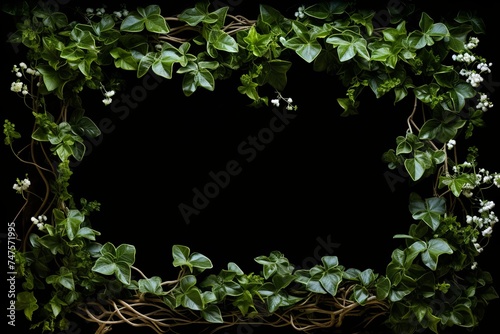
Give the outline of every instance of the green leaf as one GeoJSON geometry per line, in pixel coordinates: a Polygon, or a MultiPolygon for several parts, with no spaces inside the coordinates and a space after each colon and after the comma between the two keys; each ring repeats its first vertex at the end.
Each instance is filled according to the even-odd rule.
{"type": "Polygon", "coordinates": [[[76,44],[76,46],[80,49],[93,50],[97,50],[96,43],[94,37],[89,31],[80,29],[80,25],[77,25],[71,32],[70,37],[76,44]]]}
{"type": "Polygon", "coordinates": [[[210,323],[224,323],[221,312],[218,306],[216,305],[211,304],[201,311],[201,315],[203,319],[210,323]]]}
{"type": "Polygon", "coordinates": [[[448,186],[448,187],[452,192],[454,196],[459,197],[462,191],[463,187],[467,184],[474,184],[475,180],[468,174],[460,174],[462,175],[454,176],[440,176],[439,179],[439,188],[443,188],[444,186],[448,186]]]}
{"type": "Polygon", "coordinates": [[[237,43],[235,39],[224,31],[216,29],[212,29],[209,34],[208,39],[208,43],[216,49],[232,53],[237,53],[239,48],[237,43]]]}
{"type": "Polygon", "coordinates": [[[82,116],[76,120],[71,122],[71,126],[72,130],[76,132],[79,136],[83,137],[88,136],[86,137],[94,138],[98,137],[101,133],[101,132],[98,126],[89,118],[85,116],[82,116]]]}
{"type": "Polygon", "coordinates": [[[41,73],[43,81],[43,82],[45,86],[49,92],[53,91],[58,90],[62,91],[62,87],[64,86],[65,82],[59,77],[58,72],[51,67],[45,64],[40,64],[37,66],[37,70],[41,73]]]}
{"type": "Polygon", "coordinates": [[[255,57],[261,57],[266,54],[269,50],[269,45],[273,40],[271,34],[259,34],[253,25],[248,31],[247,35],[242,39],[246,44],[247,42],[246,49],[252,52],[255,57]]]}
{"type": "Polygon", "coordinates": [[[390,280],[386,277],[384,276],[376,282],[376,296],[378,300],[384,300],[389,294],[391,284],[390,280]]]}
{"type": "Polygon", "coordinates": [[[167,294],[168,293],[164,292],[161,284],[162,282],[161,278],[157,276],[152,277],[144,279],[140,279],[138,282],[139,290],[142,293],[150,293],[158,296],[167,294]]]}
{"type": "Polygon", "coordinates": [[[210,259],[199,253],[195,252],[190,256],[189,261],[195,269],[196,268],[201,269],[201,270],[210,269],[214,266],[213,265],[210,259]]]}
{"type": "Polygon", "coordinates": [[[321,285],[324,289],[326,291],[332,296],[336,296],[337,291],[340,283],[341,283],[342,279],[342,274],[340,273],[326,273],[321,277],[320,281],[321,285]]]}
{"type": "Polygon", "coordinates": [[[63,301],[56,295],[54,295],[45,306],[44,308],[47,310],[51,311],[54,317],[58,316],[62,310],[64,306],[68,305],[63,301]]]}
{"type": "Polygon", "coordinates": [[[294,50],[299,56],[307,62],[310,63],[319,55],[322,48],[321,44],[315,40],[310,41],[300,37],[294,37],[290,39],[282,42],[284,46],[294,50]]]}
{"type": "Polygon", "coordinates": [[[120,30],[126,32],[141,32],[145,28],[149,31],[155,33],[163,34],[167,34],[170,30],[164,18],[160,14],[161,11],[159,5],[150,5],[145,8],[141,7],[137,7],[137,11],[130,12],[121,23],[120,30]]]}
{"type": "Polygon", "coordinates": [[[191,273],[195,268],[201,271],[212,268],[213,266],[212,262],[205,256],[199,253],[195,252],[192,254],[190,254],[190,250],[188,247],[180,245],[174,245],[172,248],[172,254],[174,259],[173,264],[175,267],[184,266],[188,267],[191,273]]]}
{"type": "Polygon", "coordinates": [[[94,271],[106,275],[112,275],[114,274],[119,281],[126,285],[130,285],[131,273],[131,267],[135,260],[135,248],[133,245],[123,244],[116,248],[108,241],[101,249],[101,256],[96,261],[92,269],[94,271]]]}
{"type": "Polygon", "coordinates": [[[200,290],[197,288],[192,288],[187,291],[182,297],[182,306],[192,310],[203,310],[205,307],[203,299],[200,290]]]}
{"type": "Polygon", "coordinates": [[[196,3],[195,8],[188,8],[183,11],[178,15],[178,19],[185,22],[191,26],[195,26],[202,22],[210,24],[218,21],[218,15],[208,12],[208,8],[209,4],[208,1],[200,1],[196,3]]]}
{"type": "Polygon", "coordinates": [[[31,321],[33,313],[39,308],[38,304],[33,291],[22,291],[16,294],[16,310],[24,310],[24,313],[27,319],[31,321]]]}
{"type": "Polygon", "coordinates": [[[137,77],[140,78],[144,76],[149,70],[156,60],[156,53],[150,52],[143,56],[139,62],[137,70],[137,77]]]}
{"type": "Polygon", "coordinates": [[[66,232],[69,239],[72,240],[75,238],[80,228],[80,226],[83,222],[85,218],[83,214],[78,210],[69,210],[68,213],[67,218],[62,222],[65,226],[66,232]]]}
{"type": "Polygon", "coordinates": [[[67,268],[65,267],[61,267],[58,274],[48,276],[45,281],[49,284],[59,284],[68,289],[72,291],[76,290],[75,289],[75,284],[72,272],[67,268]]]}
{"type": "Polygon", "coordinates": [[[114,48],[114,49],[110,51],[110,55],[115,59],[114,64],[116,68],[120,68],[126,70],[137,70],[139,61],[133,57],[131,52],[121,48],[114,48]]]}
{"type": "Polygon", "coordinates": [[[324,2],[315,4],[305,8],[304,13],[309,16],[319,19],[324,20],[329,20],[335,15],[343,14],[348,6],[348,2],[338,1],[332,1],[328,2],[324,2]]]}
{"type": "Polygon", "coordinates": [[[445,239],[435,238],[428,241],[427,249],[421,255],[423,263],[432,270],[437,270],[438,258],[441,254],[452,254],[453,251],[445,239]]]}
{"type": "Polygon", "coordinates": [[[446,212],[446,203],[444,199],[440,197],[436,197],[428,198],[423,201],[419,196],[414,193],[410,194],[410,201],[409,208],[413,218],[416,220],[422,220],[434,231],[439,227],[440,223],[441,216],[446,212]]]}
{"type": "Polygon", "coordinates": [[[284,46],[294,50],[297,54],[307,62],[310,63],[321,53],[322,47],[320,43],[316,39],[316,37],[311,35],[305,25],[295,20],[292,24],[293,29],[296,33],[296,36],[291,38],[287,40],[283,37],[281,41],[284,46]]]}
{"type": "Polygon", "coordinates": [[[361,305],[365,305],[367,301],[370,296],[370,293],[366,287],[357,285],[355,286],[354,287],[353,294],[355,301],[359,303],[361,305]]]}
{"type": "Polygon", "coordinates": [[[324,42],[331,44],[336,47],[339,58],[341,62],[345,62],[351,59],[355,56],[358,55],[368,61],[372,60],[371,59],[367,47],[367,41],[360,35],[352,31],[346,30],[339,34],[335,34],[328,37],[324,42]]]}
{"type": "Polygon", "coordinates": [[[282,91],[285,87],[287,83],[287,73],[290,68],[292,63],[288,61],[281,60],[275,59],[277,60],[273,60],[263,63],[263,72],[260,78],[262,79],[262,83],[268,83],[274,88],[279,91],[282,91]]]}

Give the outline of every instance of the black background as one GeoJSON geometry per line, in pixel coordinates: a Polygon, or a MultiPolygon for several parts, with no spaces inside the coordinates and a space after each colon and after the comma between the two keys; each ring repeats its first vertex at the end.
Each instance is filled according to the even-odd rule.
{"type": "MultiPolygon", "coordinates": [[[[136,265],[147,275],[174,279],[177,273],[171,264],[171,245],[182,244],[209,257],[214,264],[214,274],[226,267],[228,262],[235,262],[246,272],[259,272],[260,266],[252,259],[279,249],[294,265],[310,268],[324,255],[337,255],[345,268],[372,269],[383,274],[392,252],[400,243],[391,238],[395,233],[406,233],[412,220],[407,208],[409,189],[406,183],[388,184],[388,168],[381,160],[382,152],[395,147],[395,136],[404,135],[406,119],[412,105],[408,102],[393,106],[391,96],[376,100],[367,90],[358,115],[344,119],[335,98],[344,97],[345,90],[334,77],[314,72],[311,65],[297,59],[288,75],[288,84],[282,95],[292,98],[299,108],[283,131],[277,132],[251,162],[237,150],[252,137],[268,130],[274,115],[271,107],[259,109],[246,107],[251,101],[238,93],[239,75],[216,83],[214,93],[200,89],[188,98],[183,95],[179,78],[162,81],[156,88],[147,85],[156,83],[153,78],[134,79],[132,72],[125,74],[127,85],[115,98],[123,100],[119,108],[103,107],[100,93],[88,94],[87,113],[98,123],[108,120],[112,129],[87,146],[88,156],[75,167],[70,190],[78,197],[100,201],[103,209],[91,217],[94,228],[102,233],[99,242],[110,241],[116,245],[127,243],[137,246],[136,265]],[[209,174],[223,171],[229,161],[238,161],[241,169],[198,215],[192,215],[188,224],[179,211],[179,204],[192,205],[194,188],[201,190],[211,179],[209,174]],[[128,94],[130,103],[126,103],[122,94],[128,94]]],[[[494,52],[498,30],[492,11],[485,5],[461,1],[435,2],[414,2],[438,21],[441,16],[450,17],[461,9],[475,10],[485,19],[488,35],[480,37],[481,54],[494,63],[497,56],[494,52]]],[[[3,43],[8,61],[3,61],[2,119],[21,120],[32,115],[8,89],[15,76],[9,74],[13,64],[23,61],[24,50],[3,43]]],[[[2,214],[7,222],[12,220],[21,204],[13,201],[12,184],[16,177],[23,177],[25,170],[2,144],[1,151],[2,175],[2,214]]],[[[499,171],[495,153],[499,139],[495,127],[500,118],[495,107],[485,117],[487,127],[477,130],[476,141],[482,153],[478,161],[487,169],[499,171]]],[[[227,1],[212,2],[230,6],[232,13],[256,19],[259,3],[270,4],[289,17],[305,2],[289,1],[283,2],[227,1]]],[[[494,233],[490,245],[479,258],[480,266],[494,274],[499,246],[494,233]]],[[[182,9],[194,6],[195,1],[179,1],[174,5],[159,1],[164,16],[178,14],[182,9]]],[[[493,301],[481,326],[473,333],[489,332],[499,308],[499,301],[493,301]]],[[[101,7],[101,2],[53,1],[63,9],[71,7],[101,7]]],[[[226,333],[266,333],[271,329],[262,327],[228,329],[226,333]]],[[[4,39],[16,29],[9,17],[2,13],[4,39]]],[[[359,4],[377,10],[384,9],[388,1],[364,1],[359,4]]],[[[494,65],[490,95],[494,104],[500,80],[495,80],[496,69],[494,65]]],[[[92,333],[92,328],[79,323],[70,333],[92,333]]],[[[19,332],[28,332],[19,312],[17,319],[19,332]]],[[[271,88],[261,88],[261,95],[275,96],[271,88]]],[[[142,1],[137,3],[143,7],[154,2],[142,1]]],[[[279,332],[295,332],[291,327],[279,332]]],[[[128,8],[134,9],[134,2],[128,2],[128,8]]]]}

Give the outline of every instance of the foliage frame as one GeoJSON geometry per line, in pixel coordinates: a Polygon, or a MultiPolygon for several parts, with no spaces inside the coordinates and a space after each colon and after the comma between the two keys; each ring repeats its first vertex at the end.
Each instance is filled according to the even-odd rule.
{"type": "MultiPolygon", "coordinates": [[[[41,201],[17,178],[18,193],[26,200],[20,212],[30,209],[31,222],[19,222],[29,227],[19,248],[11,249],[24,290],[17,294],[16,306],[33,324],[30,328],[51,332],[68,328],[68,315],[74,314],[96,325],[99,334],[120,323],[148,327],[160,334],[184,326],[209,323],[215,331],[241,323],[256,323],[279,327],[287,324],[304,333],[327,327],[340,327],[347,316],[359,317],[366,326],[379,317],[393,332],[413,333],[426,328],[435,333],[452,326],[473,328],[479,324],[490,301],[498,298],[491,274],[478,268],[476,259],[492,234],[484,231],[494,226],[495,212],[477,203],[487,203],[485,192],[500,181],[498,172],[483,174],[477,163],[477,148],[470,147],[462,163],[458,151],[446,149],[454,142],[472,137],[475,128],[483,125],[484,105],[479,88],[462,76],[462,67],[477,74],[471,65],[488,64],[480,55],[472,64],[451,61],[451,54],[471,53],[470,36],[484,33],[484,22],[468,13],[459,13],[453,22],[436,22],[426,13],[420,14],[418,27],[408,32],[405,19],[415,11],[410,5],[401,12],[391,11],[391,26],[375,28],[373,24],[374,11],[358,10],[354,3],[338,1],[322,2],[298,10],[297,16],[291,20],[269,5],[262,5],[256,20],[230,14],[227,7],[212,10],[205,0],[173,17],[163,17],[159,5],[140,6],[125,15],[86,12],[84,22],[70,21],[67,14],[25,4],[5,10],[21,19],[10,41],[27,47],[30,67],[14,69],[30,84],[18,91],[34,117],[28,147],[39,150],[26,159],[12,147],[23,138],[11,121],[4,122],[5,143],[27,164],[35,166],[36,177],[47,186],[41,201]],[[98,232],[90,225],[89,216],[99,208],[99,203],[75,198],[69,191],[72,161],[81,161],[85,155],[84,137],[99,137],[100,129],[85,114],[81,93],[86,90],[101,90],[108,105],[121,83],[106,79],[113,70],[135,72],[138,79],[151,71],[167,80],[181,74],[183,94],[191,97],[198,89],[215,90],[215,83],[242,71],[238,92],[248,97],[256,109],[284,103],[287,108],[297,108],[291,100],[282,96],[292,59],[313,64],[313,70],[339,76],[347,94],[337,99],[345,117],[356,114],[362,94],[368,89],[378,98],[393,93],[394,104],[413,97],[415,106],[408,118],[408,129],[396,139],[396,147],[383,154],[389,170],[403,166],[413,182],[434,179],[430,198],[412,192],[408,203],[414,221],[407,234],[394,236],[402,240],[401,248],[395,249],[384,276],[369,269],[344,268],[335,256],[324,256],[314,268],[297,270],[279,250],[254,259],[263,266],[261,274],[245,273],[233,262],[216,274],[204,275],[213,266],[210,259],[184,245],[172,245],[173,266],[179,269],[178,277],[172,280],[146,276],[134,266],[136,250],[132,244],[97,243],[98,232]],[[259,87],[269,85],[278,92],[276,100],[260,95],[259,87]],[[133,269],[141,275],[140,280],[131,280],[133,269]]],[[[19,225],[16,215],[11,225],[19,225]]]]}

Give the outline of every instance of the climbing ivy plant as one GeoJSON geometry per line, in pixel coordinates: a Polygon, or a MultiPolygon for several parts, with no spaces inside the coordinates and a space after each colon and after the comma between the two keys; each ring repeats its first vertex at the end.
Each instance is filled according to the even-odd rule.
{"type": "Polygon", "coordinates": [[[173,16],[164,16],[159,4],[132,8],[89,8],[75,14],[39,4],[31,8],[26,2],[3,10],[17,18],[17,31],[8,38],[26,49],[25,58],[13,66],[12,92],[18,94],[28,111],[24,120],[30,133],[18,132],[19,126],[8,119],[12,109],[3,111],[5,143],[30,173],[19,170],[13,189],[25,201],[17,216],[10,219],[12,231],[21,226],[26,233],[17,236],[22,244],[11,249],[18,279],[22,280],[22,290],[17,293],[15,307],[32,323],[31,328],[51,332],[67,329],[70,313],[96,325],[99,333],[121,322],[148,327],[159,333],[201,323],[221,329],[241,322],[281,326],[285,323],[302,332],[341,325],[345,315],[358,316],[365,325],[378,317],[394,333],[412,333],[427,329],[435,333],[451,326],[474,328],[479,324],[490,301],[498,298],[490,272],[482,270],[477,257],[487,245],[497,219],[488,189],[500,186],[500,173],[479,167],[477,146],[457,151],[458,143],[465,143],[486,120],[488,110],[494,107],[489,95],[481,89],[484,76],[490,73],[492,64],[475,51],[485,27],[482,19],[461,11],[453,20],[440,22],[409,5],[388,9],[392,19],[386,27],[373,25],[376,12],[358,7],[355,2],[333,1],[298,7],[294,17],[286,17],[271,5],[261,4],[256,19],[230,13],[228,7],[214,9],[206,0],[173,16]],[[210,259],[184,245],[171,245],[173,266],[179,274],[170,280],[157,276],[148,276],[135,266],[136,246],[101,241],[89,218],[101,205],[71,193],[72,163],[85,158],[85,138],[99,137],[101,130],[85,112],[84,91],[102,92],[103,109],[114,103],[113,97],[123,84],[113,74],[124,70],[140,78],[151,72],[165,79],[180,77],[184,96],[191,96],[201,89],[215,91],[217,81],[233,77],[240,79],[235,90],[248,98],[251,107],[297,109],[293,99],[283,96],[290,68],[297,62],[311,63],[313,70],[337,77],[347,90],[336,99],[345,117],[358,113],[364,94],[392,97],[394,104],[410,100],[406,127],[382,157],[389,169],[404,168],[413,183],[433,179],[428,193],[412,193],[408,201],[412,221],[407,233],[393,236],[401,241],[383,273],[344,267],[336,256],[325,256],[310,269],[298,269],[279,250],[254,258],[263,267],[260,273],[246,273],[233,261],[215,273],[210,259]],[[261,94],[265,85],[276,91],[276,96],[261,94]],[[32,192],[32,182],[42,186],[42,193],[32,192]],[[132,280],[134,271],[142,278],[132,280]],[[28,148],[16,150],[17,144],[28,148]]]}

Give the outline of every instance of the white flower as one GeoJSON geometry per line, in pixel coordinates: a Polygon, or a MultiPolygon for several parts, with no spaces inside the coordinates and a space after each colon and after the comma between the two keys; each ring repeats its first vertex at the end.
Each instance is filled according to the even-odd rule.
{"type": "Polygon", "coordinates": [[[470,49],[476,48],[479,42],[479,39],[476,37],[470,37],[469,40],[469,42],[465,44],[465,48],[470,50],[470,49]]]}
{"type": "Polygon", "coordinates": [[[447,144],[448,151],[449,150],[450,150],[456,145],[456,141],[454,139],[450,139],[447,144]]]}
{"type": "Polygon", "coordinates": [[[271,102],[272,104],[278,107],[280,105],[279,100],[280,99],[272,99],[271,102]]]}
{"type": "Polygon", "coordinates": [[[22,91],[23,85],[23,83],[19,81],[15,81],[17,82],[12,82],[11,87],[11,91],[18,93],[22,91]]]}
{"type": "Polygon", "coordinates": [[[294,16],[302,19],[303,17],[304,19],[305,13],[304,14],[305,6],[299,6],[298,8],[298,12],[297,10],[294,15],[296,15],[294,16]]]}
{"type": "Polygon", "coordinates": [[[27,178],[26,178],[22,180],[17,179],[15,184],[13,185],[13,189],[16,190],[17,193],[22,193],[22,191],[24,191],[28,189],[31,184],[30,180],[27,178]]]}
{"type": "Polygon", "coordinates": [[[490,236],[491,236],[493,230],[491,226],[489,226],[489,227],[482,231],[482,235],[485,236],[489,237],[490,236]]]}
{"type": "Polygon", "coordinates": [[[480,245],[479,243],[474,243],[474,245],[477,251],[480,253],[484,250],[483,249],[480,245]]]}
{"type": "Polygon", "coordinates": [[[492,63],[487,64],[485,63],[480,63],[477,65],[477,69],[482,73],[482,72],[486,72],[491,73],[491,69],[490,68],[492,65],[492,63]]]}
{"type": "Polygon", "coordinates": [[[102,100],[102,101],[106,106],[112,103],[112,99],[109,97],[106,98],[102,100]]]}
{"type": "Polygon", "coordinates": [[[476,106],[477,109],[481,109],[484,113],[485,112],[491,108],[493,107],[493,103],[489,101],[489,99],[487,95],[483,93],[479,93],[480,99],[479,97],[479,102],[476,106]]]}

